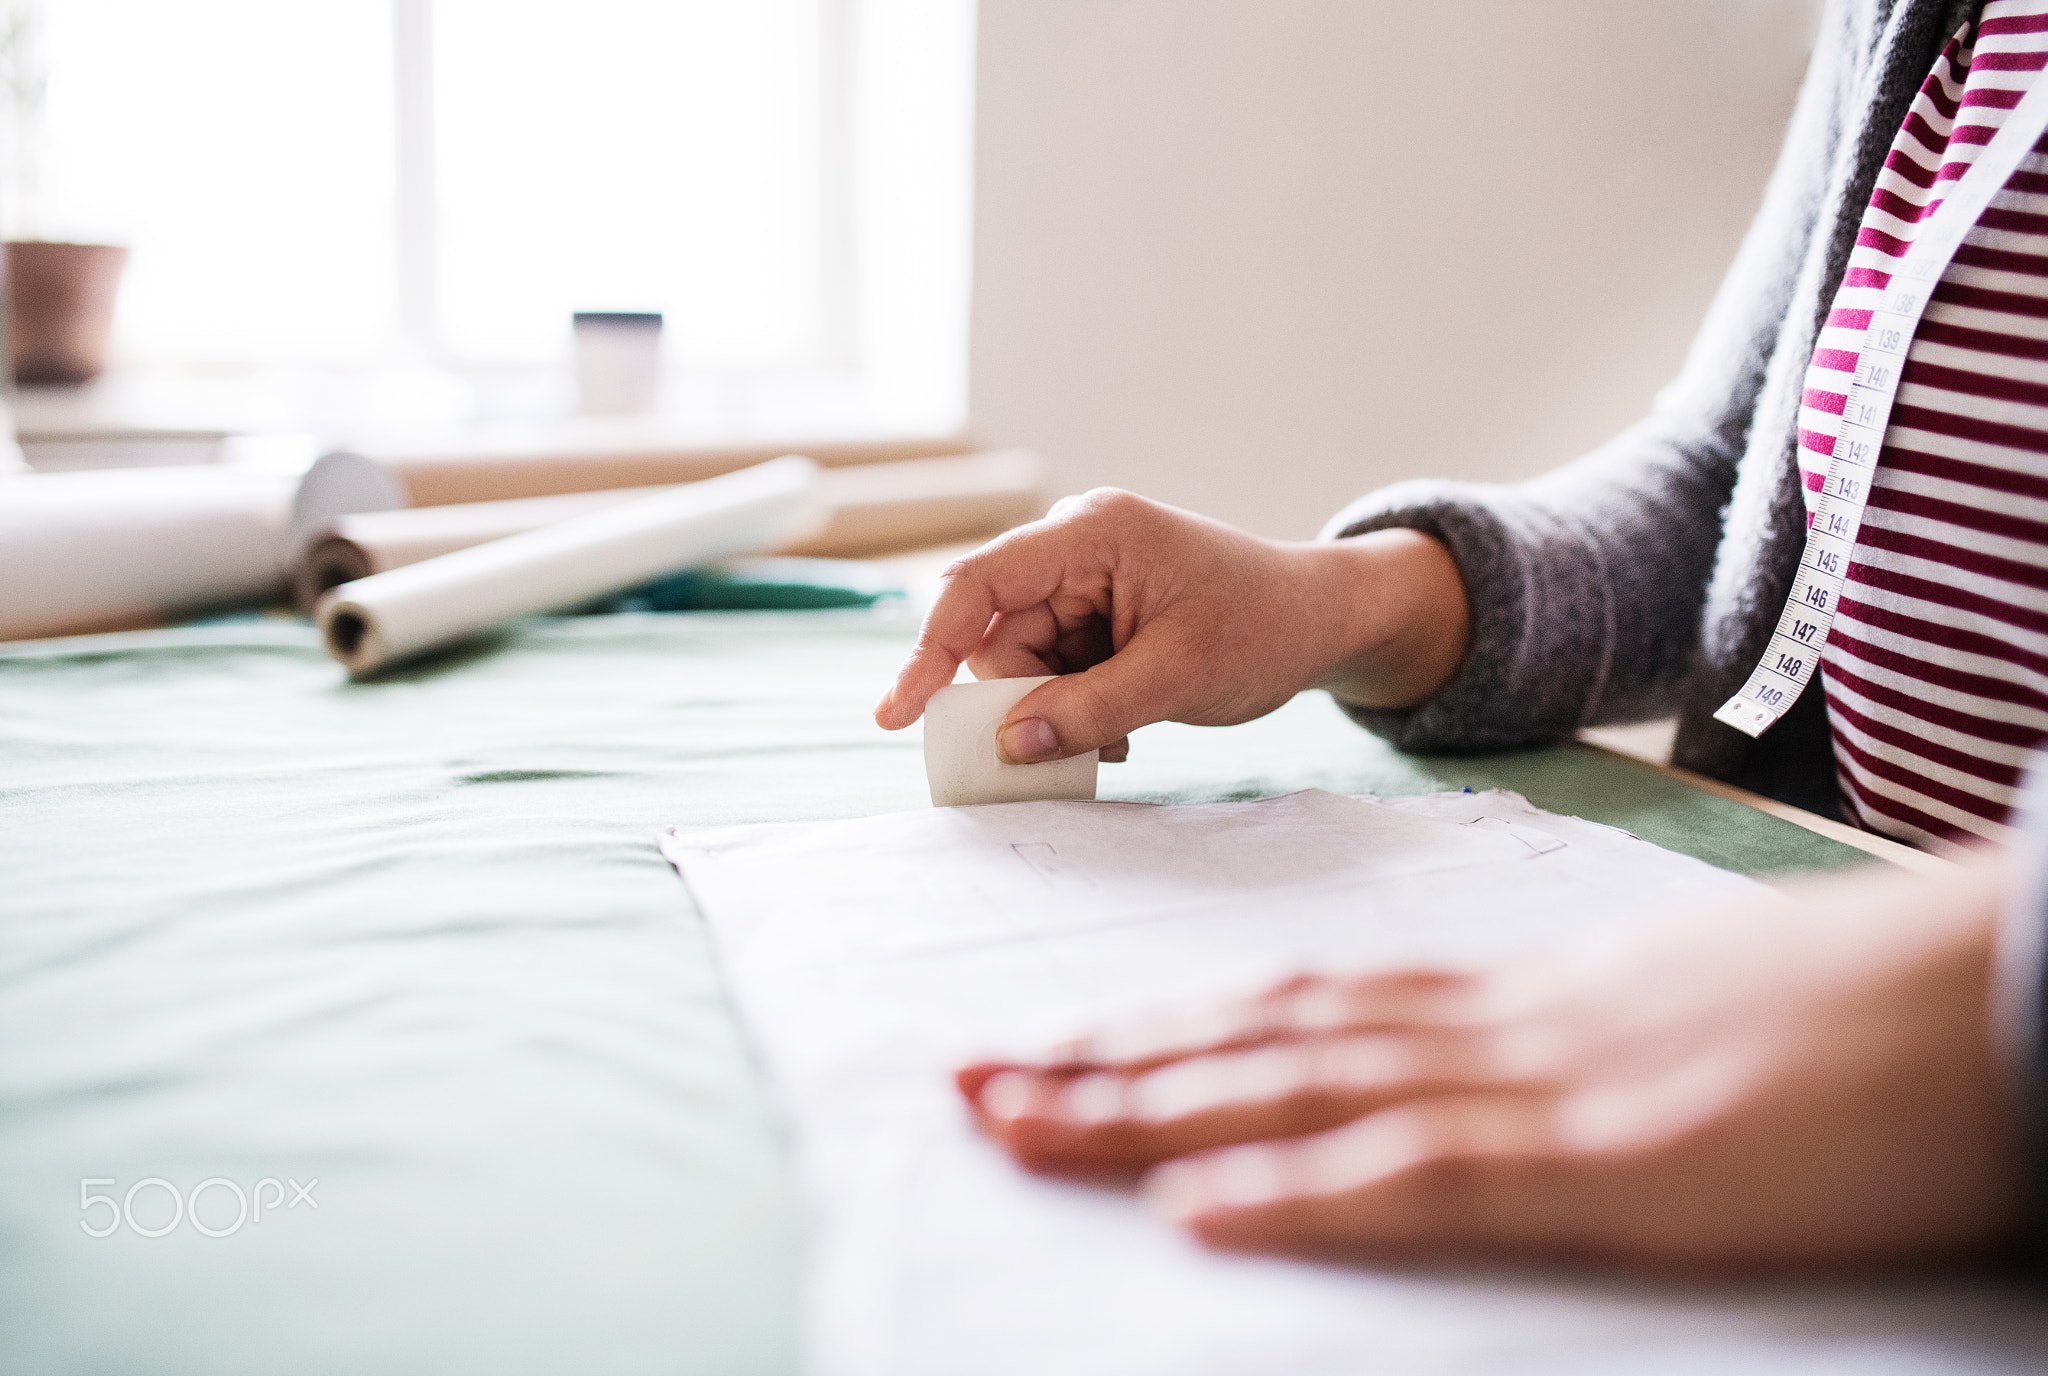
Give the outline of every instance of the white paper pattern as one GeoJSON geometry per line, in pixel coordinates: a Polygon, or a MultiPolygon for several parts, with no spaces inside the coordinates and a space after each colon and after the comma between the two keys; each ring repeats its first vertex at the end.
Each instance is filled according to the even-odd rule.
{"type": "Polygon", "coordinates": [[[1654,1284],[1530,1271],[1368,1270],[1208,1254],[1123,1192],[1026,1176],[972,1131],[950,1085],[949,1069],[978,1052],[1031,1049],[1102,1016],[1252,984],[1304,967],[1353,968],[1421,959],[1462,963],[1643,920],[1688,901],[1784,901],[1762,886],[1593,823],[1541,813],[1507,792],[1370,801],[1312,791],[1260,802],[1195,806],[1046,802],[924,811],[837,822],[748,826],[664,839],[717,939],[734,994],[792,1119],[814,1227],[807,1313],[809,1368],[822,1376],[949,1376],[953,1373],[1289,1373],[1991,1372],[2048,1370],[2048,1315],[1996,1288],[1967,1282],[1816,1286],[1654,1284]]]}

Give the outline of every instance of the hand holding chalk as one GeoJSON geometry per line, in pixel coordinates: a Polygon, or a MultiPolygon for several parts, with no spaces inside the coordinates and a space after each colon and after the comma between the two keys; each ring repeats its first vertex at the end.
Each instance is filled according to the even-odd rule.
{"type": "Polygon", "coordinates": [[[1000,759],[1011,764],[1033,763],[1099,752],[1105,762],[1125,758],[1128,732],[1158,720],[1222,726],[1255,719],[1308,687],[1323,687],[1361,707],[1402,708],[1419,703],[1449,679],[1463,657],[1470,617],[1456,561],[1436,539],[1412,530],[1388,530],[1337,541],[1298,545],[1265,540],[1220,523],[1117,490],[1101,489],[1057,504],[1047,517],[995,540],[947,569],[915,649],[874,713],[878,724],[893,731],[914,722],[964,663],[983,680],[1049,677],[1013,706],[995,734],[1000,759]]]}

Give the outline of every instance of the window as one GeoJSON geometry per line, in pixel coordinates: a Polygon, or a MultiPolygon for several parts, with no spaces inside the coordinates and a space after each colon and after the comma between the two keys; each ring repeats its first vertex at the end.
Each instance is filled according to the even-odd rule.
{"type": "Polygon", "coordinates": [[[818,0],[577,0],[572,27],[555,3],[436,0],[432,67],[435,87],[438,317],[448,349],[459,357],[496,360],[544,358],[559,346],[563,320],[575,309],[660,309],[668,312],[670,348],[704,365],[817,363],[832,357],[839,343],[827,267],[845,233],[826,110],[838,88],[818,0]]]}
{"type": "Polygon", "coordinates": [[[261,0],[13,0],[36,14],[50,84],[34,159],[12,157],[4,211],[9,236],[108,239],[133,249],[116,323],[117,353],[127,366],[347,371],[424,365],[460,378],[474,407],[487,411],[563,405],[571,311],[660,310],[677,390],[701,402],[762,387],[871,424],[957,425],[964,398],[972,0],[328,0],[318,5],[261,0]]]}

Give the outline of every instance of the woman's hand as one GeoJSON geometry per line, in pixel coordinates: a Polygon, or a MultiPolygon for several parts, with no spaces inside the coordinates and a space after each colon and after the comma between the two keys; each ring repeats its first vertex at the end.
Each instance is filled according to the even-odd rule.
{"type": "Polygon", "coordinates": [[[1987,1004],[2004,861],[1983,859],[1938,880],[1872,873],[1813,886],[1801,907],[1771,903],[1675,921],[1570,958],[1473,972],[1417,971],[1297,979],[1255,997],[1162,1015],[1083,1037],[1036,1063],[973,1065],[958,1080],[982,1127],[1023,1166],[1055,1173],[1139,1172],[1154,1206],[1214,1246],[1282,1252],[1378,1255],[1444,1252],[1568,1255],[1660,1266],[1864,1264],[1967,1253],[1996,1245],[2017,1226],[2021,1196],[2010,1111],[1991,1045],[1987,1004]]]}
{"type": "Polygon", "coordinates": [[[980,678],[1062,675],[1019,701],[998,736],[998,750],[1010,763],[1027,763],[1103,749],[1105,759],[1123,759],[1129,731],[1159,719],[1222,726],[1261,717],[1305,688],[1321,686],[1363,706],[1403,708],[1424,699],[1451,676],[1464,655],[1469,612],[1454,560],[1437,540],[1410,530],[1390,530],[1335,543],[1289,544],[1264,540],[1216,522],[1110,488],[1061,501],[1045,519],[1014,530],[949,567],[913,652],[874,714],[886,730],[908,726],[963,662],[980,678]]]}

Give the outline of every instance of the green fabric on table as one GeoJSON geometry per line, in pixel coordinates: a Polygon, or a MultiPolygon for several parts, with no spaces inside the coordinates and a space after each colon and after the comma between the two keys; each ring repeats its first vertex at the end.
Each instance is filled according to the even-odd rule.
{"type": "MultiPolygon", "coordinates": [[[[860,612],[616,616],[541,620],[373,683],[350,685],[302,625],[260,621],[0,648],[0,855],[0,1369],[9,1372],[773,1372],[793,1366],[801,1226],[786,1156],[683,888],[655,851],[657,828],[865,814],[927,805],[917,732],[884,735],[867,718],[915,628],[899,602],[860,612]],[[118,1197],[151,1176],[177,1185],[319,1179],[313,1198],[213,1239],[184,1223],[164,1237],[86,1237],[80,1187],[118,1197]]],[[[1191,800],[1255,797],[1307,787],[1386,793],[1496,784],[1736,868],[1775,870],[1849,863],[1858,853],[1624,762],[1574,749],[1462,762],[1397,757],[1312,694],[1260,722],[1226,731],[1160,726],[1137,735],[1132,763],[1103,769],[1105,797],[1191,800]]],[[[236,1217],[231,1189],[211,1186],[201,1221],[220,1230],[236,1217]]],[[[143,1228],[168,1219],[168,1195],[149,1185],[133,1201],[143,1228]]]]}
{"type": "Polygon", "coordinates": [[[578,610],[586,613],[712,611],[787,611],[868,607],[885,597],[905,594],[900,582],[871,561],[772,556],[732,559],[710,566],[685,570],[620,593],[578,610]]]}
{"type": "Polygon", "coordinates": [[[1269,796],[1308,787],[1391,796],[1443,790],[1502,788],[1517,791],[1538,807],[1613,825],[1666,847],[1744,874],[1774,875],[1845,867],[1870,861],[1869,854],[1738,802],[1711,795],[1646,765],[1576,745],[1490,756],[1412,756],[1400,754],[1351,723],[1324,694],[1305,694],[1269,717],[1238,727],[1218,729],[1161,724],[1135,735],[1131,764],[1103,767],[1099,792],[1102,797],[1162,801],[1208,801],[1269,796]]]}

